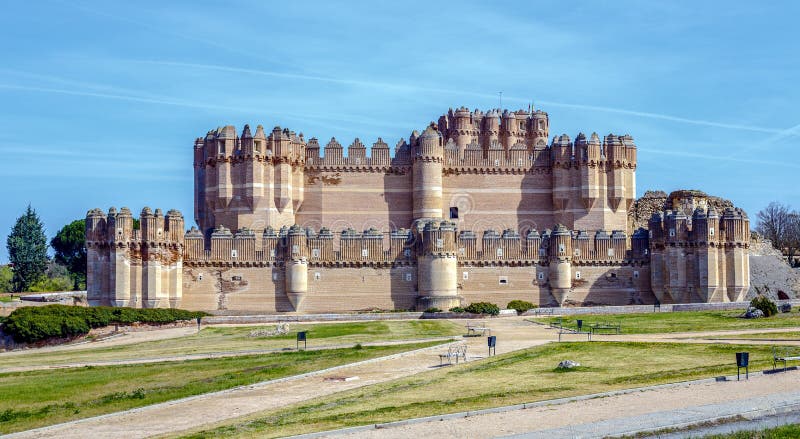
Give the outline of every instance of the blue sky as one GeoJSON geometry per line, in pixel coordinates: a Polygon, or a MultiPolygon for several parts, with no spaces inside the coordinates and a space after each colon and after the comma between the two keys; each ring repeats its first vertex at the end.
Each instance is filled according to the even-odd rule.
{"type": "MultiPolygon", "coordinates": [[[[391,2],[319,3],[246,1],[125,2],[39,1],[6,3],[0,32],[0,154],[0,181],[3,197],[0,226],[3,243],[16,218],[30,202],[44,220],[49,236],[93,207],[128,206],[138,212],[143,206],[180,209],[192,223],[192,140],[221,124],[283,126],[326,141],[333,135],[346,146],[357,136],[369,146],[379,135],[391,145],[453,106],[496,108],[501,90],[505,107],[526,108],[530,100],[550,114],[551,133],[631,133],[639,147],[638,190],[694,188],[732,199],[753,216],[772,199],[800,207],[800,193],[795,189],[800,162],[795,151],[800,144],[800,53],[797,30],[800,2],[658,2],[622,1],[514,2],[459,1],[454,9],[441,2],[391,2]]],[[[3,244],[0,261],[8,260],[3,244]]]]}

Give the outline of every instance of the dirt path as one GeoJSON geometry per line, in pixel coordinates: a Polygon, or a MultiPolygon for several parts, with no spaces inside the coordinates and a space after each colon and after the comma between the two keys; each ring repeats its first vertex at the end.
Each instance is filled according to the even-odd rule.
{"type": "MultiPolygon", "coordinates": [[[[68,363],[48,365],[26,366],[0,368],[0,373],[19,372],[41,370],[76,368],[90,366],[106,366],[140,364],[183,361],[191,360],[225,358],[232,357],[274,353],[292,351],[284,348],[276,348],[274,349],[250,350],[242,350],[180,355],[175,356],[116,360],[89,362],[68,363]]],[[[453,339],[453,337],[435,337],[437,338],[413,339],[379,342],[369,342],[357,343],[363,346],[386,346],[433,341],[444,341],[453,339]]],[[[349,344],[327,345],[308,347],[307,350],[312,351],[330,349],[352,348],[356,343],[349,344]]]]}
{"type": "Polygon", "coordinates": [[[487,438],[519,434],[523,436],[556,438],[561,437],[599,437],[609,433],[605,432],[597,436],[584,433],[600,430],[597,424],[614,420],[619,430],[617,434],[642,428],[642,416],[671,425],[670,421],[680,421],[674,411],[684,412],[695,411],[713,404],[732,403],[743,412],[755,409],[767,409],[769,403],[778,406],[786,401],[797,401],[800,397],[800,371],[792,371],[784,373],[754,376],[749,381],[707,382],[649,390],[599,398],[589,399],[504,412],[487,414],[454,419],[439,420],[347,434],[330,434],[321,437],[357,438],[406,438],[410,437],[475,438],[487,438]]]}

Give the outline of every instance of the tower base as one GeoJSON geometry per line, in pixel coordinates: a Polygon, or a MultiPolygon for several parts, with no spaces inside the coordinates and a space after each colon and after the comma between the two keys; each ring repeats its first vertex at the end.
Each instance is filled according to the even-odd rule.
{"type": "Polygon", "coordinates": [[[419,311],[424,311],[430,308],[437,308],[447,312],[450,308],[463,306],[464,300],[463,296],[454,295],[452,296],[421,296],[417,297],[416,309],[419,311]]]}

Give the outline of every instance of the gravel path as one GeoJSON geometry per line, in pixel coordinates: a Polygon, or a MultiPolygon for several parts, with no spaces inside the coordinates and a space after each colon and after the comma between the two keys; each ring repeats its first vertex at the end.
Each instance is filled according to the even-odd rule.
{"type": "Polygon", "coordinates": [[[472,416],[465,418],[439,420],[351,433],[322,435],[318,437],[389,439],[415,437],[468,438],[487,438],[507,436],[530,438],[547,438],[600,437],[630,433],[647,428],[661,428],[676,425],[697,423],[720,416],[730,416],[759,409],[768,409],[800,404],[800,371],[790,371],[785,373],[753,376],[748,381],[706,382],[643,391],[504,412],[472,416]]]}

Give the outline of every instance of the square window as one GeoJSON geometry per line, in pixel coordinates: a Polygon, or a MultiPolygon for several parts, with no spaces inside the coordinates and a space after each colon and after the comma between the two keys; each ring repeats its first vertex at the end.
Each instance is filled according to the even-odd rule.
{"type": "Polygon", "coordinates": [[[234,250],[231,250],[231,257],[233,258],[237,258],[238,254],[237,250],[236,249],[232,249],[234,250]]]}
{"type": "Polygon", "coordinates": [[[369,250],[367,249],[362,249],[361,254],[362,257],[368,257],[369,255],[369,250]]]}
{"type": "Polygon", "coordinates": [[[503,249],[501,248],[497,248],[496,251],[496,255],[499,259],[499,257],[503,257],[503,249]]]}
{"type": "Polygon", "coordinates": [[[411,282],[412,280],[412,274],[410,273],[406,273],[405,276],[405,281],[407,282],[411,282]]]}
{"type": "Polygon", "coordinates": [[[450,207],[449,212],[450,210],[450,219],[457,219],[459,218],[459,214],[458,207],[450,207]]]}
{"type": "Polygon", "coordinates": [[[499,279],[499,285],[508,285],[508,280],[507,276],[500,276],[499,279]]]}
{"type": "Polygon", "coordinates": [[[437,238],[436,241],[436,247],[439,248],[443,248],[443,239],[439,238],[437,238]]]}
{"type": "Polygon", "coordinates": [[[234,281],[241,281],[242,279],[242,277],[240,276],[232,276],[231,280],[234,281]]]}
{"type": "Polygon", "coordinates": [[[614,248],[609,248],[608,251],[608,256],[610,257],[614,257],[615,253],[614,248]]]}
{"type": "Polygon", "coordinates": [[[320,256],[320,250],[316,248],[313,248],[311,253],[313,258],[319,258],[320,256]]]}
{"type": "Polygon", "coordinates": [[[537,275],[537,277],[539,280],[543,280],[544,278],[544,274],[543,272],[539,272],[537,275]]]}

